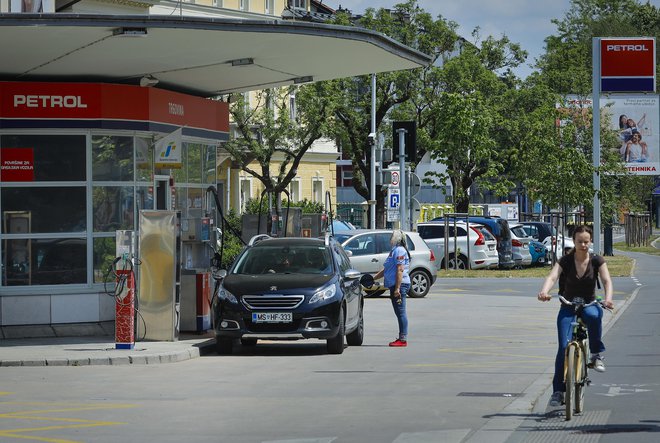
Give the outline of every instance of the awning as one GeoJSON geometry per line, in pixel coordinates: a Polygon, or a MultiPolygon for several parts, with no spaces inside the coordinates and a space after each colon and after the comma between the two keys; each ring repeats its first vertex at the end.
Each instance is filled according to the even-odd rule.
{"type": "Polygon", "coordinates": [[[75,81],[138,84],[143,77],[150,76],[158,80],[158,87],[205,97],[285,85],[423,67],[430,63],[430,57],[376,32],[360,28],[277,20],[243,20],[200,17],[56,14],[0,14],[0,81],[75,81]]]}

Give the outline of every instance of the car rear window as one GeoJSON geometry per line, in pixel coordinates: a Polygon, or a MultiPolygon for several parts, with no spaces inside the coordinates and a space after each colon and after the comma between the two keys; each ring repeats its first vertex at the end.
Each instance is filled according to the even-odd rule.
{"type": "Polygon", "coordinates": [[[527,237],[527,234],[525,230],[522,226],[518,226],[511,229],[512,233],[518,237],[527,237]]]}
{"type": "Polygon", "coordinates": [[[496,241],[496,239],[493,235],[487,228],[486,226],[482,226],[477,228],[480,231],[487,241],[489,240],[496,241]]]}
{"type": "Polygon", "coordinates": [[[439,238],[444,237],[444,226],[436,225],[418,225],[418,233],[422,239],[426,239],[439,238]]]}

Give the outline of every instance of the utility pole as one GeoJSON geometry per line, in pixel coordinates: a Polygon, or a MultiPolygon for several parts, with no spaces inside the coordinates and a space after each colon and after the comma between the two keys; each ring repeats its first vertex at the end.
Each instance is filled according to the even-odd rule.
{"type": "Polygon", "coordinates": [[[374,73],[371,78],[371,130],[369,136],[369,142],[371,146],[370,184],[370,199],[369,203],[370,209],[370,221],[369,225],[370,229],[376,229],[376,167],[376,143],[377,145],[376,129],[376,74],[374,73]]]}

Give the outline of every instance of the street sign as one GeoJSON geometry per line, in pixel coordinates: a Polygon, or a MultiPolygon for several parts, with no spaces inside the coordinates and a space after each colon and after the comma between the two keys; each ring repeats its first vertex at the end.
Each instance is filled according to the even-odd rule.
{"type": "Polygon", "coordinates": [[[413,197],[419,193],[421,186],[421,181],[418,175],[414,173],[410,173],[409,175],[408,173],[409,181],[409,197],[413,197]]]}
{"type": "Polygon", "coordinates": [[[400,176],[399,177],[399,172],[395,171],[392,171],[391,176],[391,185],[396,186],[400,185],[399,184],[400,176]]]}
{"type": "Polygon", "coordinates": [[[387,202],[387,221],[390,222],[397,221],[400,219],[400,215],[399,206],[400,200],[399,187],[390,186],[388,187],[387,202]]]}

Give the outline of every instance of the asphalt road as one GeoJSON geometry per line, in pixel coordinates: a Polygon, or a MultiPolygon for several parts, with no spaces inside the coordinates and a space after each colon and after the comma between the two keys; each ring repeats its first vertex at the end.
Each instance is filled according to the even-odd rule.
{"type": "Polygon", "coordinates": [[[594,383],[588,390],[586,419],[602,429],[595,433],[573,421],[569,427],[557,413],[545,408],[555,350],[555,319],[557,304],[539,303],[535,298],[541,279],[439,279],[426,298],[409,300],[410,335],[408,348],[388,348],[387,343],[396,337],[396,321],[387,298],[366,299],[364,346],[347,348],[343,355],[327,355],[324,342],[312,341],[260,343],[256,348],[241,348],[232,356],[213,355],[177,363],[153,365],[0,368],[0,442],[24,441],[93,442],[273,442],[308,443],[353,442],[452,442],[543,441],[659,441],[657,408],[660,382],[658,343],[658,317],[660,310],[653,297],[658,288],[658,261],[642,259],[638,281],[630,277],[615,279],[615,302],[623,308],[625,299],[636,297],[606,335],[608,372],[592,377],[594,383]],[[553,432],[561,434],[559,439],[539,440],[553,432]],[[601,427],[612,425],[610,434],[601,427]]]}

